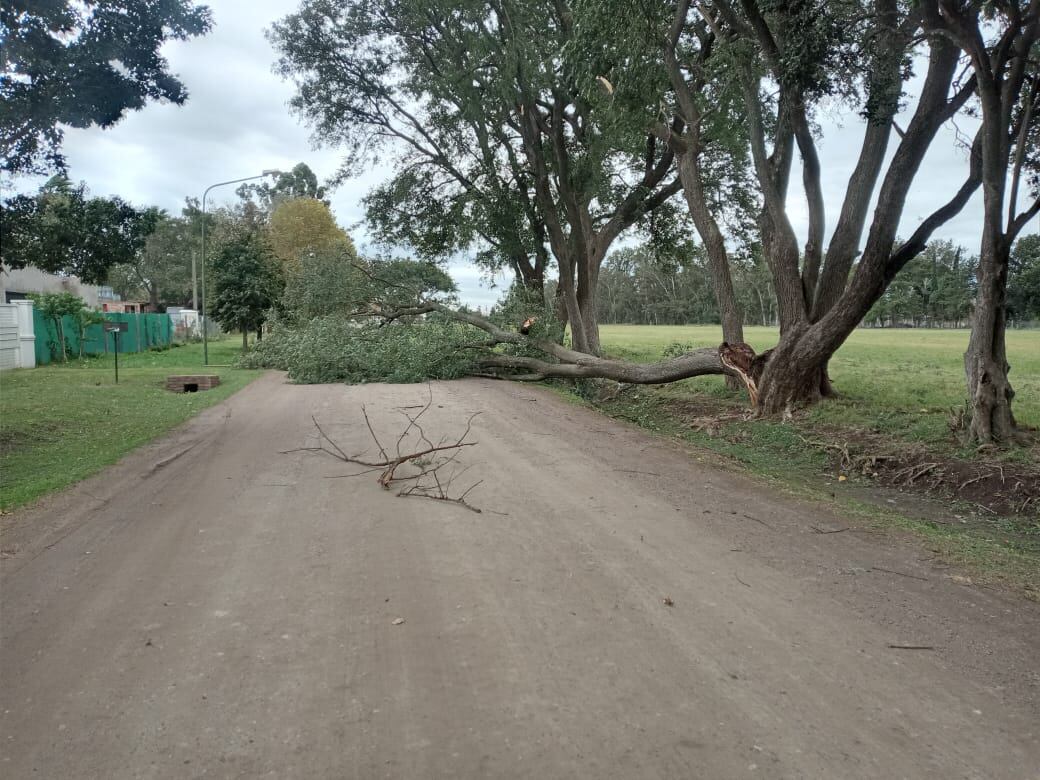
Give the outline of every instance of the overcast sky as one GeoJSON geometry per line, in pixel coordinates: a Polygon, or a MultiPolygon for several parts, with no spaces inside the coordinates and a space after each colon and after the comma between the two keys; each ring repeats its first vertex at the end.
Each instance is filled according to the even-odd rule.
{"type": "MultiPolygon", "coordinates": [[[[65,149],[73,180],[85,180],[94,195],[117,194],[138,205],[157,205],[177,214],[186,196],[200,197],[204,188],[215,182],[248,176],[267,168],[287,169],[304,160],[323,181],[337,169],[341,153],[334,149],[313,149],[308,132],[286,108],[294,90],[271,71],[276,55],[263,34],[273,21],[292,11],[294,3],[273,0],[210,0],[215,25],[206,37],[167,45],[164,52],[190,92],[185,106],[153,104],[129,116],[112,130],[68,130],[65,149]]],[[[904,236],[957,189],[966,171],[966,153],[956,145],[956,129],[950,126],[937,139],[911,192],[901,229],[904,236]]],[[[861,139],[862,124],[857,117],[826,116],[820,143],[829,229],[833,226],[861,139]]],[[[340,224],[349,230],[361,247],[366,243],[359,198],[387,172],[375,169],[330,193],[332,208],[340,224]]],[[[493,290],[473,266],[457,263],[450,268],[466,303],[487,307],[501,294],[501,286],[493,290]]],[[[938,234],[978,251],[981,201],[978,196],[938,234]]],[[[800,186],[792,187],[791,214],[800,232],[805,230],[805,209],[800,186]]],[[[210,194],[217,201],[233,199],[233,186],[210,194]]],[[[22,190],[29,182],[18,182],[22,190]]]]}

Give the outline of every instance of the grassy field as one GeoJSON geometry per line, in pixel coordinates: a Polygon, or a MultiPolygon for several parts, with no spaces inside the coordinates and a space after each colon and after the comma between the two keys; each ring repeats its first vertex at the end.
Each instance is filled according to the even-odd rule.
{"type": "MultiPolygon", "coordinates": [[[[968,341],[968,330],[862,329],[855,331],[831,362],[831,377],[842,398],[835,403],[825,404],[810,412],[818,422],[837,420],[874,427],[923,442],[949,442],[947,419],[951,407],[963,406],[966,394],[962,357],[968,341]]],[[[721,340],[720,326],[643,326],[611,325],[601,327],[601,338],[606,352],[638,361],[656,361],[668,344],[677,343],[716,347],[721,340]]],[[[1008,347],[1012,384],[1016,391],[1014,409],[1017,419],[1027,426],[1040,427],[1040,331],[1009,331],[1008,347]]],[[[721,377],[703,377],[677,384],[676,392],[728,395],[721,377]]],[[[777,329],[755,327],[745,328],[745,339],[758,351],[774,346],[778,337],[777,329]]]]}
{"type": "MultiPolygon", "coordinates": [[[[8,371],[0,375],[0,508],[14,508],[84,478],[117,461],[123,455],[237,391],[260,373],[221,367],[202,368],[202,346],[197,344],[162,351],[120,355],[119,384],[115,385],[111,355],[32,369],[8,371]],[[218,388],[206,392],[179,394],[166,391],[162,385],[167,374],[198,373],[218,373],[223,381],[218,388]]],[[[210,344],[210,363],[230,364],[237,355],[241,343],[234,338],[210,344]]]]}

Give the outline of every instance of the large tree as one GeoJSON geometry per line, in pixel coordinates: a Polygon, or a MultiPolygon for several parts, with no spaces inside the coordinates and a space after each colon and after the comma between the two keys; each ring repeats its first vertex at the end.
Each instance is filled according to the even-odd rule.
{"type": "Polygon", "coordinates": [[[278,201],[271,214],[267,231],[272,250],[281,261],[291,267],[298,266],[301,256],[308,252],[320,251],[341,245],[353,252],[353,247],[348,236],[337,224],[328,206],[323,201],[309,197],[299,197],[278,201]]]}
{"type": "Polygon", "coordinates": [[[154,208],[138,209],[117,197],[91,197],[84,183],[74,185],[66,178],[57,175],[47,182],[36,195],[20,195],[8,200],[0,215],[0,260],[9,268],[34,266],[48,272],[76,275],[89,284],[103,284],[112,265],[132,262],[161,218],[161,212],[154,208]]]}
{"type": "MultiPolygon", "coordinates": [[[[923,32],[920,7],[899,5],[896,1],[767,3],[750,0],[694,3],[678,0],[667,28],[659,22],[652,35],[664,43],[664,68],[669,71],[687,134],[660,132],[681,155],[689,156],[693,133],[710,117],[711,138],[719,138],[717,117],[731,95],[737,95],[744,115],[750,174],[759,200],[758,241],[771,274],[781,334],[779,346],[755,363],[761,409],[771,413],[814,401],[830,391],[826,364],[902,267],[922,250],[933,231],[960,210],[979,185],[978,146],[954,196],[927,216],[906,242],[895,239],[910,187],[942,124],[957,114],[976,91],[974,78],[958,78],[959,51],[945,37],[923,32]],[[823,177],[814,124],[818,110],[838,104],[866,120],[856,163],[849,177],[836,226],[827,238],[823,177]],[[809,220],[807,240],[802,247],[792,223],[788,187],[798,153],[809,220]],[[903,91],[912,74],[911,63],[925,63],[926,71],[914,102],[903,91]],[[905,112],[904,129],[895,123],[901,111],[905,112]],[[705,88],[683,91],[683,83],[705,88]]],[[[682,183],[698,186],[698,178],[687,176],[682,183]]],[[[722,129],[732,135],[732,122],[722,129]]]]}
{"type": "Polygon", "coordinates": [[[680,190],[672,169],[673,152],[657,145],[644,128],[617,121],[609,100],[562,55],[574,43],[573,12],[565,3],[535,0],[465,4],[404,0],[389,2],[308,0],[299,11],[274,26],[271,38],[281,53],[281,72],[297,81],[298,93],[292,104],[312,123],[319,140],[349,144],[353,151],[347,165],[363,162],[391,142],[399,154],[400,175],[411,175],[434,195],[443,184],[452,198],[463,197],[478,205],[467,221],[474,235],[536,268],[544,269],[544,247],[550,247],[559,269],[561,300],[576,348],[594,353],[599,349],[596,303],[597,276],[604,257],[617,237],[680,190]]]}
{"type": "Polygon", "coordinates": [[[111,267],[107,280],[117,293],[128,299],[143,295],[153,307],[158,308],[167,305],[185,305],[191,303],[193,295],[193,282],[192,269],[199,256],[199,230],[189,217],[170,217],[164,215],[131,261],[111,267]]]}
{"type": "Polygon", "coordinates": [[[1037,184],[1037,147],[1040,142],[1040,113],[1035,106],[1040,97],[1040,0],[987,3],[924,0],[921,4],[928,31],[952,41],[968,56],[974,76],[982,122],[978,140],[983,199],[983,224],[978,275],[978,286],[969,345],[964,357],[971,418],[970,437],[981,444],[1008,443],[1015,433],[1015,422],[1011,407],[1014,392],[1009,381],[1005,337],[1008,316],[1006,295],[1011,247],[1019,233],[1040,211],[1040,188],[1037,184]],[[1032,172],[1033,189],[1023,209],[1019,211],[1019,192],[1032,172]]]}
{"type": "Polygon", "coordinates": [[[189,0],[51,0],[45,2],[6,0],[0,7],[0,164],[6,173],[33,173],[65,168],[61,152],[63,125],[77,128],[113,126],[129,111],[141,109],[148,100],[162,100],[182,104],[188,96],[184,85],[171,73],[160,49],[169,40],[182,40],[205,33],[211,26],[210,10],[189,0]]]}

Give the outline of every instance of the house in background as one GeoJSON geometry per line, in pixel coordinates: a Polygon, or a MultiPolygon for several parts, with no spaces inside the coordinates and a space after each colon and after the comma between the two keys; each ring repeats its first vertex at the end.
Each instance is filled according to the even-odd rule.
{"type": "Polygon", "coordinates": [[[10,303],[14,301],[27,299],[31,294],[68,292],[76,295],[84,300],[89,308],[107,310],[105,306],[120,300],[110,286],[89,285],[83,282],[76,276],[64,276],[48,273],[31,266],[19,269],[10,269],[0,266],[0,303],[10,303]]]}
{"type": "Polygon", "coordinates": [[[105,312],[133,314],[139,314],[144,312],[146,304],[140,302],[136,302],[113,300],[101,302],[101,310],[105,312]]]}

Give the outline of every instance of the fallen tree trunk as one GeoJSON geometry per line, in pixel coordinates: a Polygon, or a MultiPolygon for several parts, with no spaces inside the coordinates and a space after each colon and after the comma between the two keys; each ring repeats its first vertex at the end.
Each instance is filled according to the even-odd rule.
{"type": "MultiPolygon", "coordinates": [[[[527,381],[534,381],[550,378],[583,379],[597,378],[632,384],[663,384],[697,376],[710,375],[739,376],[739,372],[723,363],[718,348],[697,349],[671,359],[645,364],[604,358],[571,349],[558,343],[521,332],[504,329],[479,315],[454,309],[435,302],[423,302],[415,306],[394,311],[374,310],[368,314],[388,321],[437,312],[456,321],[467,323],[487,333],[490,338],[471,346],[489,351],[475,361],[483,372],[492,372],[495,377],[527,381]],[[514,345],[543,353],[544,358],[490,351],[498,345],[514,345]]],[[[530,327],[526,322],[523,331],[530,327]]]]}
{"type": "Polygon", "coordinates": [[[705,348],[686,353],[673,359],[649,364],[641,364],[602,358],[583,354],[581,358],[572,362],[550,362],[526,356],[495,354],[479,359],[481,368],[496,369],[523,370],[529,373],[507,375],[509,379],[533,381],[549,378],[566,378],[570,379],[601,378],[629,384],[662,384],[702,375],[728,375],[732,373],[720,362],[718,350],[714,348],[705,348]]]}

